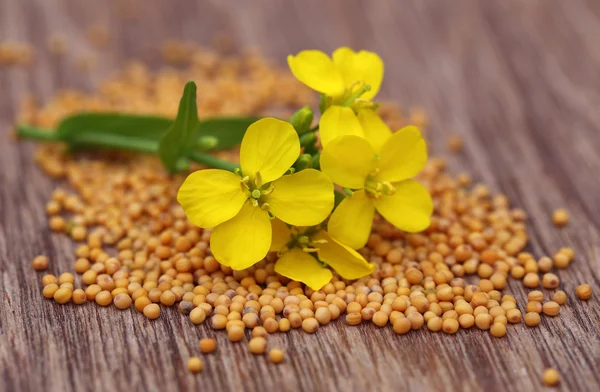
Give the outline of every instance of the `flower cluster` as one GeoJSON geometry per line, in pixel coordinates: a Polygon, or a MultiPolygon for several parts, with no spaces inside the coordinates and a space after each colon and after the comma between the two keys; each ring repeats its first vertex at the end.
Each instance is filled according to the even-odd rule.
{"type": "Polygon", "coordinates": [[[288,57],[289,67],[296,78],[321,94],[319,126],[311,129],[312,111],[304,107],[288,122],[272,118],[263,118],[250,125],[243,138],[240,150],[240,168],[234,172],[218,169],[203,169],[190,174],[179,190],[178,200],[192,223],[206,229],[212,229],[210,248],[217,261],[236,270],[248,268],[263,259],[269,251],[278,253],[275,271],[284,276],[304,283],[316,291],[332,279],[331,267],[344,279],[356,279],[373,273],[375,265],[367,262],[356,250],[362,248],[368,240],[375,210],[396,227],[409,232],[418,232],[428,227],[433,208],[429,191],[412,178],[422,170],[427,160],[427,146],[418,128],[410,126],[393,133],[376,113],[377,105],[372,102],[380,87],[383,77],[383,63],[377,54],[365,51],[355,52],[348,48],[339,48],[330,57],[321,51],[308,50],[288,57]],[[335,207],[335,193],[347,196],[335,207]]]}

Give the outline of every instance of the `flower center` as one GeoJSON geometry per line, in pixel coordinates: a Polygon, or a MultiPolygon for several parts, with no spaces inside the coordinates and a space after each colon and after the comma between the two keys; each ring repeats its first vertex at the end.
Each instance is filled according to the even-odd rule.
{"type": "Polygon", "coordinates": [[[254,207],[259,207],[265,210],[269,210],[269,205],[270,204],[266,203],[265,196],[273,192],[274,186],[270,183],[263,184],[262,177],[259,172],[256,172],[254,180],[253,180],[248,176],[243,176],[240,181],[240,184],[243,192],[245,192],[254,207]]]}
{"type": "Polygon", "coordinates": [[[394,186],[388,181],[377,181],[376,177],[380,169],[376,168],[370,173],[365,182],[364,188],[367,194],[371,197],[378,199],[383,196],[390,196],[394,194],[396,190],[394,186]]]}
{"type": "Polygon", "coordinates": [[[313,227],[301,229],[296,227],[291,227],[291,239],[286,245],[286,249],[299,248],[305,252],[312,253],[317,252],[320,244],[326,243],[327,241],[323,239],[319,240],[311,238],[315,235],[320,231],[320,227],[313,227]]]}

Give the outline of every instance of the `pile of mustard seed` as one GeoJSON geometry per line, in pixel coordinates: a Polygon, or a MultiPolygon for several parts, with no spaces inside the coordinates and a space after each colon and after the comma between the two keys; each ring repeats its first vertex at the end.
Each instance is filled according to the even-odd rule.
{"type": "MultiPolygon", "coordinates": [[[[124,310],[133,307],[149,319],[156,319],[171,306],[190,318],[190,328],[206,322],[216,330],[225,330],[232,343],[246,340],[246,330],[251,331],[247,345],[253,354],[266,353],[269,334],[299,329],[311,334],[340,317],[349,326],[370,323],[402,335],[423,328],[455,335],[460,329],[477,328],[499,338],[506,335],[508,324],[524,323],[531,328],[540,324],[541,318],[558,316],[569,295],[561,287],[575,294],[573,283],[560,282],[559,272],[575,260],[574,250],[560,247],[553,255],[536,256],[524,251],[528,241],[525,211],[510,207],[508,198],[501,194],[493,195],[485,184],[473,184],[469,174],[450,175],[442,158],[432,158],[418,179],[430,189],[435,207],[430,228],[420,234],[406,234],[376,216],[367,246],[359,251],[378,267],[372,275],[352,282],[336,277],[318,292],[274,273],[275,253],[247,270],[235,271],[219,264],[211,254],[209,246],[210,232],[191,225],[175,198],[186,173],[169,176],[155,157],[115,153],[69,155],[59,145],[42,145],[35,160],[48,175],[65,183],[53,193],[46,206],[50,230],[70,236],[79,245],[72,258],[74,272],[42,276],[43,296],[62,304],[91,302],[124,310]],[[527,303],[519,303],[507,290],[508,280],[520,280],[529,291],[527,303]],[[540,288],[552,290],[552,296],[544,295],[540,288]]],[[[179,66],[154,72],[135,62],[90,94],[74,91],[60,93],[42,108],[27,99],[20,120],[51,128],[64,116],[77,111],[117,111],[175,116],[183,84],[191,79],[197,83],[200,117],[223,115],[276,115],[284,118],[305,104],[315,104],[314,94],[296,81],[287,70],[276,67],[254,50],[234,57],[211,50],[177,46],[171,43],[164,55],[179,66]]],[[[427,117],[418,108],[407,115],[392,105],[383,103],[380,113],[394,130],[409,123],[427,127],[427,117]]],[[[35,270],[44,270],[53,263],[42,255],[33,260],[35,270]]],[[[199,342],[199,350],[205,354],[215,350],[215,342],[205,338],[199,342]]],[[[187,362],[191,372],[201,372],[204,363],[196,356],[187,362]]],[[[585,301],[592,296],[591,286],[581,285],[576,296],[585,301]]],[[[284,352],[273,348],[268,355],[274,364],[284,361],[284,352]]],[[[236,151],[223,153],[227,158],[235,159],[236,151]]]]}

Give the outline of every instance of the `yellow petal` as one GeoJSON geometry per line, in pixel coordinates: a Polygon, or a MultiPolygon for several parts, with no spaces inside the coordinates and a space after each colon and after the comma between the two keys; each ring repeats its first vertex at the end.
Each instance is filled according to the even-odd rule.
{"type": "Polygon", "coordinates": [[[354,52],[350,48],[342,47],[333,52],[333,61],[340,71],[344,80],[346,87],[357,81],[363,82],[371,86],[371,90],[362,95],[361,99],[371,100],[375,97],[379,90],[383,79],[384,69],[384,65],[382,60],[376,53],[365,51],[354,52]]]}
{"type": "Polygon", "coordinates": [[[355,135],[364,137],[363,129],[354,112],[350,108],[335,105],[328,108],[322,116],[319,123],[319,130],[321,142],[324,149],[330,142],[340,136],[347,135],[355,135]]]}
{"type": "Polygon", "coordinates": [[[378,199],[373,199],[374,204],[378,212],[388,221],[398,228],[407,232],[418,232],[427,228],[430,223],[430,218],[433,211],[433,205],[431,197],[427,189],[419,183],[413,180],[406,180],[398,183],[392,183],[396,189],[394,194],[390,196],[383,196],[378,199]]]}
{"type": "Polygon", "coordinates": [[[278,252],[284,249],[286,245],[291,239],[291,232],[289,228],[285,223],[278,219],[272,219],[272,238],[270,250],[272,252],[278,252]]]}
{"type": "Polygon", "coordinates": [[[323,266],[311,255],[299,249],[295,248],[285,253],[276,261],[274,268],[275,272],[290,279],[304,283],[314,290],[319,290],[331,280],[332,276],[331,271],[323,266]]]}
{"type": "Polygon", "coordinates": [[[271,244],[272,231],[270,218],[267,212],[258,207],[253,207],[250,202],[246,202],[237,215],[233,218],[219,225],[213,229],[210,240],[210,247],[213,254],[217,261],[236,270],[240,270],[245,269],[262,260],[268,252],[271,244]]]}
{"type": "Polygon", "coordinates": [[[364,133],[364,137],[370,142],[377,154],[379,153],[384,143],[393,135],[389,128],[377,114],[373,109],[361,109],[358,113],[358,118],[364,133]]]}
{"type": "Polygon", "coordinates": [[[352,280],[360,278],[371,274],[375,270],[376,266],[366,261],[359,253],[330,236],[326,231],[322,230],[313,238],[328,241],[319,245],[318,253],[320,260],[326,263],[345,279],[352,280]]]}
{"type": "Polygon", "coordinates": [[[333,184],[329,178],[322,172],[312,169],[306,169],[294,174],[281,177],[272,183],[274,190],[270,194],[265,197],[265,201],[269,206],[269,211],[276,217],[289,224],[296,226],[311,226],[322,222],[329,214],[333,208],[334,204],[334,189],[333,184]]]}
{"type": "Polygon", "coordinates": [[[240,152],[240,163],[242,171],[244,175],[254,179],[256,172],[260,172],[264,184],[270,182],[280,177],[294,164],[300,153],[300,145],[298,135],[290,123],[273,118],[263,118],[250,125],[247,130],[242,140],[240,152]]]}
{"type": "Polygon", "coordinates": [[[337,96],[343,94],[345,87],[342,76],[329,56],[321,51],[315,50],[306,50],[299,52],[296,56],[290,55],[287,58],[288,64],[293,75],[300,81],[312,89],[324,94],[332,96],[337,96]]]}
{"type": "Polygon", "coordinates": [[[379,181],[386,181],[393,182],[405,180],[413,177],[423,169],[427,160],[427,148],[426,143],[417,127],[413,126],[407,126],[392,135],[382,147],[378,166],[380,170],[376,178],[379,181]]]}
{"type": "Polygon", "coordinates": [[[329,234],[344,244],[354,249],[358,249],[364,247],[368,240],[371,231],[373,218],[375,209],[372,202],[365,194],[365,190],[360,190],[353,193],[353,195],[344,199],[338,206],[332,214],[327,226],[329,234]]]}
{"type": "Polygon", "coordinates": [[[197,170],[189,175],[179,189],[177,199],[183,208],[189,220],[195,225],[204,228],[212,228],[232,218],[239,212],[247,197],[242,191],[239,176],[228,171],[216,169],[197,170]]]}
{"type": "Polygon", "coordinates": [[[351,135],[340,137],[332,141],[323,151],[320,158],[320,162],[321,170],[330,177],[333,182],[341,186],[356,189],[362,189],[367,176],[372,172],[375,162],[375,153],[369,142],[363,138],[358,136],[351,135]]]}

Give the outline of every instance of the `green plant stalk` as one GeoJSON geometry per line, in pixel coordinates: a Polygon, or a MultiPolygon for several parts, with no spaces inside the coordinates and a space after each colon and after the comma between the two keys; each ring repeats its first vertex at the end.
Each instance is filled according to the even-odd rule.
{"type": "MultiPolygon", "coordinates": [[[[79,136],[72,142],[71,146],[76,147],[79,145],[94,146],[100,148],[129,150],[143,153],[158,154],[158,143],[147,139],[111,134],[106,134],[99,133],[95,134],[87,134],[79,136]]],[[[17,135],[22,138],[45,142],[69,142],[61,139],[58,133],[51,130],[34,127],[26,125],[17,125],[17,135]]],[[[188,158],[198,163],[233,172],[239,165],[213,156],[202,152],[193,151],[188,158]]],[[[180,169],[184,169],[183,165],[180,169]]]]}

